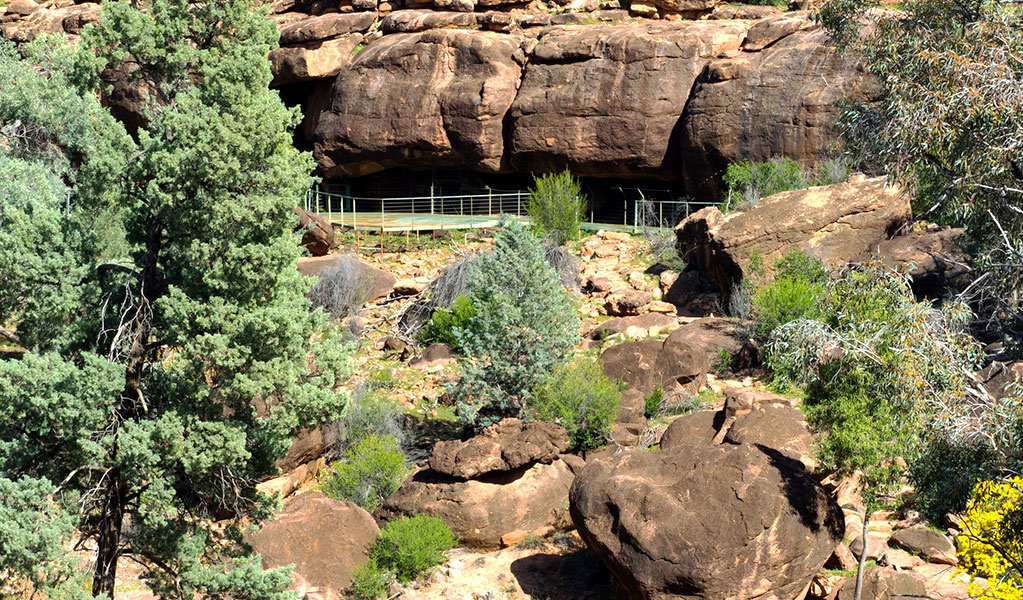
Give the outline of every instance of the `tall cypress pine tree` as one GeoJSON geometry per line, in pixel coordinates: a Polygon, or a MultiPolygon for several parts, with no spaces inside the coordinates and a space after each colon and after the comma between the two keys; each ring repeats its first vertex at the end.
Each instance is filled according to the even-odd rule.
{"type": "MultiPolygon", "coordinates": [[[[291,147],[291,131],[299,118],[268,88],[271,76],[266,56],[277,42],[277,25],[247,0],[214,0],[193,5],[184,0],[153,0],[140,7],[118,2],[105,4],[100,25],[84,31],[79,52],[49,40],[34,44],[22,61],[9,46],[0,53],[0,122],[7,151],[1,160],[19,168],[4,171],[0,185],[24,191],[0,210],[0,235],[16,242],[0,246],[0,334],[28,352],[0,361],[0,482],[22,506],[35,501],[41,514],[57,510],[98,547],[92,594],[113,596],[118,558],[140,563],[148,585],[163,597],[282,598],[289,580],[285,572],[263,572],[258,559],[246,558],[237,537],[242,523],[267,517],[274,501],[257,493],[254,483],[273,472],[294,431],[338,416],[345,397],[335,391],[347,368],[347,348],[306,298],[309,284],[294,268],[300,251],[291,235],[293,206],[310,183],[311,158],[291,147]],[[143,124],[131,136],[99,106],[95,92],[102,75],[117,72],[138,93],[143,124]],[[227,528],[211,526],[213,519],[232,523],[227,528]]],[[[54,548],[69,532],[54,530],[21,564],[51,565],[49,578],[27,573],[35,585],[54,588],[69,577],[54,548]]],[[[0,546],[29,541],[34,520],[0,531],[0,546]]],[[[18,571],[18,565],[0,560],[0,570],[18,571]]]]}

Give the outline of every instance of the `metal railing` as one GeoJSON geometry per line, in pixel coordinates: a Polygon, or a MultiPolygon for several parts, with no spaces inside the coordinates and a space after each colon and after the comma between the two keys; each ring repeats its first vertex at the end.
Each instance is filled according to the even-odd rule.
{"type": "MultiPolygon", "coordinates": [[[[501,215],[528,218],[528,191],[494,192],[462,195],[377,198],[354,196],[311,189],[306,194],[305,209],[324,216],[333,223],[349,228],[391,231],[424,231],[434,229],[468,229],[493,226],[501,215]]],[[[588,229],[611,227],[639,232],[649,229],[670,229],[695,210],[717,204],[712,202],[698,202],[686,198],[678,199],[654,198],[635,187],[628,195],[624,189],[620,212],[615,202],[607,203],[599,210],[588,211],[588,229]]]]}

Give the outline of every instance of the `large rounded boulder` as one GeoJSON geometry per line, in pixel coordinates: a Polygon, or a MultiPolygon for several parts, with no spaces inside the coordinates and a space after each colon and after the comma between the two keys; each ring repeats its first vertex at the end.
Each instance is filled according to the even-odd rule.
{"type": "Polygon", "coordinates": [[[582,537],[614,574],[631,599],[791,599],[799,596],[842,539],[843,522],[840,508],[799,462],[769,448],[753,444],[689,446],[676,451],[630,452],[590,461],[577,477],[570,490],[570,514],[582,537]]]}

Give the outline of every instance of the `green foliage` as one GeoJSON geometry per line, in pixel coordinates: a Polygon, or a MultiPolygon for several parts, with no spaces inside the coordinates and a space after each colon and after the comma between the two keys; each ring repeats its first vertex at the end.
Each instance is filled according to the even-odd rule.
{"type": "Polygon", "coordinates": [[[872,4],[863,0],[831,0],[822,7],[817,17],[842,41],[863,55],[867,70],[876,75],[883,88],[879,101],[861,106],[849,106],[840,124],[851,143],[871,168],[883,171],[916,191],[915,209],[932,221],[965,226],[972,243],[976,262],[984,273],[980,283],[997,302],[986,303],[985,310],[1001,320],[1013,338],[1020,339],[1023,329],[1020,315],[1023,255],[1023,221],[1017,211],[1023,199],[1023,141],[1019,115],[1023,114],[1023,17],[1017,5],[996,0],[917,0],[903,3],[900,12],[869,11],[872,4]]]}
{"type": "Polygon", "coordinates": [[[720,211],[727,213],[739,207],[752,208],[761,198],[786,191],[801,189],[813,186],[839,183],[848,179],[851,171],[845,158],[830,158],[819,163],[811,169],[789,158],[779,157],[761,162],[755,162],[745,159],[729,165],[723,178],[728,190],[725,198],[719,206],[720,211]]]}
{"type": "Polygon", "coordinates": [[[380,568],[389,570],[402,582],[410,582],[445,560],[444,552],[454,547],[457,541],[449,527],[439,518],[425,515],[417,515],[410,517],[404,517],[388,523],[381,531],[380,536],[371,549],[371,557],[380,568]]]}
{"type": "Polygon", "coordinates": [[[579,336],[579,320],[572,301],[562,286],[557,274],[546,261],[539,241],[516,222],[506,222],[497,234],[494,253],[477,258],[469,285],[469,298],[476,312],[465,328],[453,329],[458,346],[465,355],[462,378],[454,390],[461,418],[472,425],[487,426],[507,416],[520,416],[530,394],[558,364],[562,364],[579,336]]]}
{"type": "Polygon", "coordinates": [[[323,492],[331,498],[350,501],[368,510],[374,509],[379,503],[397,490],[409,472],[405,457],[394,437],[371,435],[364,438],[342,453],[341,457],[338,461],[331,464],[331,472],[322,485],[323,492]]]}
{"type": "Polygon", "coordinates": [[[566,170],[559,173],[544,174],[534,178],[534,184],[530,191],[528,210],[534,227],[539,235],[549,238],[559,245],[566,241],[578,239],[581,225],[585,219],[586,201],[582,194],[579,180],[566,170]]]}
{"type": "Polygon", "coordinates": [[[257,481],[274,474],[294,432],[339,418],[346,398],[335,391],[347,375],[349,351],[322,311],[310,309],[309,282],[294,269],[300,251],[292,234],[294,204],[309,185],[313,159],[290,146],[299,111],[286,108],[269,85],[271,75],[266,56],[278,39],[277,25],[246,0],[218,0],[198,4],[177,0],[155,0],[141,4],[106,3],[100,23],[84,30],[78,49],[45,37],[26,47],[24,60],[8,43],[0,46],[0,194],[0,327],[14,326],[26,356],[0,361],[0,478],[21,486],[33,478],[61,485],[61,493],[34,507],[40,515],[63,509],[83,538],[98,548],[92,592],[112,595],[118,557],[128,551],[141,565],[144,582],[160,597],[289,598],[287,570],[263,571],[259,560],[246,558],[237,536],[242,525],[266,519],[275,503],[255,490],[257,481]],[[124,70],[145,119],[132,138],[98,102],[101,73],[124,70]],[[99,217],[117,220],[106,231],[95,225],[99,217]],[[131,540],[122,539],[120,523],[130,523],[131,540]],[[225,514],[233,517],[214,528],[207,524],[225,514]]]}
{"type": "Polygon", "coordinates": [[[370,558],[368,562],[354,571],[351,588],[346,596],[352,600],[377,600],[386,597],[392,577],[391,573],[379,567],[375,559],[370,558]]]}
{"type": "Polygon", "coordinates": [[[774,279],[756,289],[752,299],[756,325],[756,334],[762,338],[768,338],[777,327],[798,319],[813,319],[817,317],[829,273],[823,263],[798,250],[793,250],[775,264],[776,274],[774,279]]]}
{"type": "Polygon", "coordinates": [[[660,411],[664,396],[662,387],[659,386],[645,398],[644,411],[646,417],[651,418],[657,415],[660,411]]]}
{"type": "Polygon", "coordinates": [[[752,207],[761,198],[785,191],[809,187],[810,181],[801,164],[788,158],[774,158],[763,162],[754,162],[747,159],[728,165],[723,179],[728,189],[726,196],[720,207],[722,212],[728,212],[744,204],[752,207]]]}
{"type": "Polygon", "coordinates": [[[767,348],[768,362],[778,380],[807,385],[803,408],[812,427],[825,434],[819,445],[822,464],[841,473],[864,472],[865,497],[872,511],[881,507],[903,475],[898,458],[910,460],[943,415],[960,404],[968,383],[966,374],[976,367],[980,350],[963,331],[970,310],[951,302],[941,311],[916,301],[906,279],[871,264],[843,271],[838,277],[827,282],[815,320],[799,319],[775,328],[767,348]]]}
{"type": "Polygon", "coordinates": [[[529,407],[536,419],[558,423],[567,429],[573,449],[591,449],[605,445],[609,437],[617,412],[623,386],[620,382],[612,380],[603,373],[602,363],[596,358],[583,356],[556,368],[547,380],[534,391],[529,407]]]}
{"type": "Polygon", "coordinates": [[[455,331],[469,326],[476,312],[471,301],[466,296],[462,295],[456,298],[450,309],[440,308],[436,309],[428,322],[423,328],[420,335],[422,344],[440,343],[447,343],[457,350],[461,351],[455,331]]]}
{"type": "Polygon", "coordinates": [[[406,417],[404,407],[390,397],[388,390],[378,390],[366,385],[361,385],[354,391],[342,418],[333,424],[337,445],[336,452],[343,452],[354,446],[367,437],[373,436],[393,438],[399,448],[403,448],[409,441],[404,421],[406,417]]]}
{"type": "Polygon", "coordinates": [[[48,480],[26,477],[16,482],[0,477],[0,572],[5,576],[0,583],[0,598],[15,598],[30,597],[35,590],[46,590],[48,598],[85,598],[86,594],[83,589],[84,573],[75,571],[73,562],[64,556],[66,547],[72,542],[74,515],[64,510],[51,500],[56,488],[48,480]]]}

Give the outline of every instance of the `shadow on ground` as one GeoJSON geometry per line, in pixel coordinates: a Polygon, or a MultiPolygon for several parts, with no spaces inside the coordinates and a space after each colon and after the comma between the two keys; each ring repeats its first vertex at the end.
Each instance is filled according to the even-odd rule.
{"type": "Polygon", "coordinates": [[[585,547],[566,554],[541,553],[525,557],[513,562],[510,568],[521,589],[534,599],[559,600],[615,600],[615,586],[608,571],[593,552],[585,547]]]}

